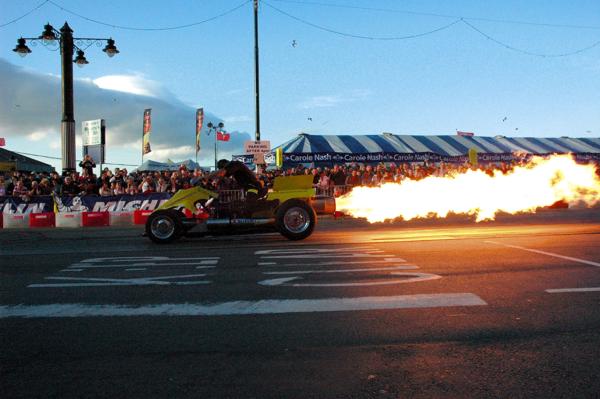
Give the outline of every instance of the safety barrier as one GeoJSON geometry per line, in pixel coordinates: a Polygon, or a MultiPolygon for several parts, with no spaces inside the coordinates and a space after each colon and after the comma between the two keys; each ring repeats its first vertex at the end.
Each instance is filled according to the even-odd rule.
{"type": "Polygon", "coordinates": [[[152,210],[137,210],[135,211],[134,212],[134,224],[139,225],[145,225],[147,220],[149,216],[152,212],[152,210]]]}
{"type": "Polygon", "coordinates": [[[109,226],[130,226],[134,224],[134,212],[123,211],[121,212],[109,212],[109,226]]]}
{"type": "Polygon", "coordinates": [[[3,228],[25,228],[29,226],[29,214],[5,214],[3,220],[3,228]]]}
{"type": "Polygon", "coordinates": [[[109,226],[109,212],[82,212],[82,227],[98,227],[109,226]]]}
{"type": "Polygon", "coordinates": [[[31,213],[29,217],[29,227],[55,227],[55,213],[51,212],[44,212],[42,213],[31,213]]]}
{"type": "Polygon", "coordinates": [[[55,220],[55,226],[58,227],[74,228],[82,226],[82,217],[81,212],[62,212],[56,213],[55,220]]]}

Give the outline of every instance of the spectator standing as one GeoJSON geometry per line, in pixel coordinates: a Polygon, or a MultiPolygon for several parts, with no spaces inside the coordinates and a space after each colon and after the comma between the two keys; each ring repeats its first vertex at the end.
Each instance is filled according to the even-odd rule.
{"type": "Polygon", "coordinates": [[[94,175],[93,174],[93,170],[96,166],[96,165],[91,155],[87,154],[86,154],[84,158],[79,164],[79,165],[82,169],[83,170],[87,171],[88,176],[94,175]]]}
{"type": "Polygon", "coordinates": [[[62,196],[76,196],[80,191],[78,185],[76,185],[71,176],[67,176],[64,178],[64,182],[61,187],[60,194],[62,196]]]}

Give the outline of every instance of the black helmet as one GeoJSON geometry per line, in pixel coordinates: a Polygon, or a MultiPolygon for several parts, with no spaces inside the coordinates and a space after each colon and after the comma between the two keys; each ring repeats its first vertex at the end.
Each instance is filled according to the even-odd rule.
{"type": "Polygon", "coordinates": [[[225,159],[222,159],[218,161],[217,166],[218,169],[222,169],[226,167],[229,163],[229,161],[225,159]]]}

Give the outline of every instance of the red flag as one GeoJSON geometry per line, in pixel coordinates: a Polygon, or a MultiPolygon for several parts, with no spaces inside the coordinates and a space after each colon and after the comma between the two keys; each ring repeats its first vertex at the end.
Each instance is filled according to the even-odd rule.
{"type": "Polygon", "coordinates": [[[220,141],[224,141],[228,142],[230,139],[230,133],[227,133],[219,131],[217,133],[217,140],[220,141]]]}
{"type": "Polygon", "coordinates": [[[6,143],[5,138],[0,138],[0,147],[2,147],[6,145],[6,143]]]}

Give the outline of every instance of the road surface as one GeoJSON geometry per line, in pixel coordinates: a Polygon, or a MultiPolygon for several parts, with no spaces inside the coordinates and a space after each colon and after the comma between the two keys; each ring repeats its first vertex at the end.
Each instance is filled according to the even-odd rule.
{"type": "Polygon", "coordinates": [[[323,219],[312,236],[303,242],[289,242],[277,234],[191,238],[161,247],[140,236],[140,229],[93,228],[73,230],[0,230],[0,390],[3,398],[144,397],[195,398],[427,398],[436,397],[595,398],[600,390],[600,211],[596,209],[547,211],[527,216],[502,217],[494,222],[476,224],[466,218],[372,225],[356,220],[323,219]]]}

